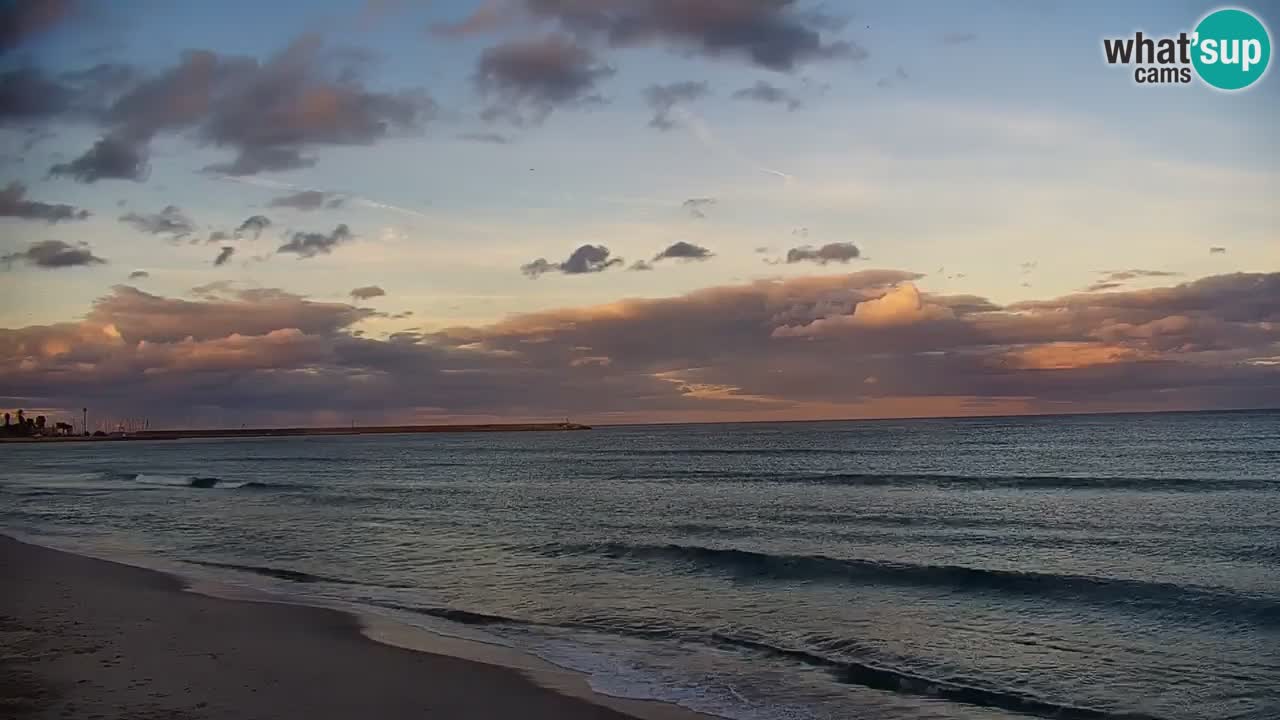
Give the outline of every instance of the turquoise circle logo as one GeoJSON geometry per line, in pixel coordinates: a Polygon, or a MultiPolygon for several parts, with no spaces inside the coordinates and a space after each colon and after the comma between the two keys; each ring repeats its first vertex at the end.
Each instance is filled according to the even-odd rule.
{"type": "Polygon", "coordinates": [[[1204,17],[1195,29],[1193,64],[1201,79],[1212,87],[1228,91],[1240,90],[1253,84],[1263,76],[1269,64],[1271,45],[1269,33],[1264,24],[1251,14],[1243,10],[1231,8],[1218,10],[1204,17]]]}

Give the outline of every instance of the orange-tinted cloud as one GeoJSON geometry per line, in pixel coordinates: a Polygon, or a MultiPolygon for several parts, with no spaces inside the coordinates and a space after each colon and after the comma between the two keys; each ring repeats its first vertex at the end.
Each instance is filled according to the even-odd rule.
{"type": "Polygon", "coordinates": [[[275,289],[239,289],[226,281],[199,288],[194,299],[166,298],[121,285],[96,302],[82,321],[0,331],[0,403],[75,408],[87,403],[156,418],[189,416],[191,408],[226,408],[246,417],[292,418],[293,422],[345,413],[396,419],[464,417],[575,417],[598,421],[783,419],[1280,405],[1280,273],[1214,276],[1168,288],[1074,295],[1001,307],[979,296],[930,294],[917,286],[918,274],[892,270],[871,270],[844,275],[771,280],[699,290],[685,295],[525,314],[487,325],[400,332],[381,340],[365,337],[357,326],[377,313],[345,303],[317,302],[275,289]]]}

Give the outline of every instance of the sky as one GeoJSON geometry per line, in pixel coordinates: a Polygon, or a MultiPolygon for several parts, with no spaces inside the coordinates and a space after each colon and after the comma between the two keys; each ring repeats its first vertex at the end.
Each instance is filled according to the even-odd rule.
{"type": "MultiPolygon", "coordinates": [[[[0,402],[68,420],[89,405],[101,424],[137,417],[165,427],[564,419],[596,423],[820,419],[1280,407],[1280,81],[1273,70],[1245,91],[1219,92],[1199,82],[1145,87],[1103,58],[1102,39],[1186,32],[1218,4],[1190,2],[816,2],[776,0],[336,0],[328,2],[0,1],[0,402]]],[[[1280,2],[1246,4],[1276,34],[1280,2]]]]}

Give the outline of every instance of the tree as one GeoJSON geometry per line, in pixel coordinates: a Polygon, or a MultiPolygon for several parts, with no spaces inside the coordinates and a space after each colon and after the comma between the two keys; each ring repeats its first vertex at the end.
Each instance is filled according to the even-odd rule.
{"type": "Polygon", "coordinates": [[[6,428],[10,427],[11,423],[11,417],[9,412],[5,412],[3,416],[4,422],[4,427],[6,428]]]}
{"type": "Polygon", "coordinates": [[[38,415],[35,420],[35,426],[37,430],[42,433],[45,429],[46,425],[46,417],[42,415],[38,415]]]}
{"type": "Polygon", "coordinates": [[[25,423],[24,410],[22,409],[18,409],[16,415],[17,424],[22,427],[25,423]]]}

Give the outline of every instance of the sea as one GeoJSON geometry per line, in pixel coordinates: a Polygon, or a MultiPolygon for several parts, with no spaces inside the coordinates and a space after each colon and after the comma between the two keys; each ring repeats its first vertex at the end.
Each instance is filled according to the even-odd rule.
{"type": "Polygon", "coordinates": [[[152,560],[194,578],[235,584],[306,603],[346,606],[439,633],[507,647],[584,674],[595,690],[608,695],[665,701],[732,720],[906,719],[1265,720],[1280,718],[1280,411],[1046,417],[604,427],[588,431],[25,444],[0,445],[0,530],[54,547],[152,560]]]}

